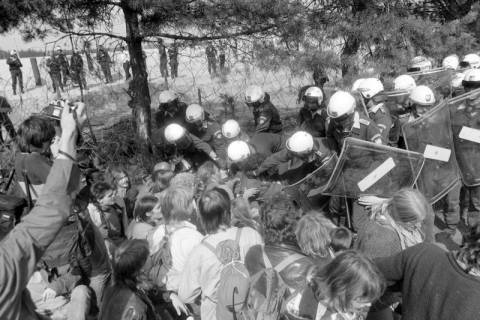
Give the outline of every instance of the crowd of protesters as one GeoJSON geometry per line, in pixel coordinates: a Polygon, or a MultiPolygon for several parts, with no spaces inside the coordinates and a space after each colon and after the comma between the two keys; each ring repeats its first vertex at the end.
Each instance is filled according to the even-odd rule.
{"type": "MultiPolygon", "coordinates": [[[[86,121],[85,104],[57,102],[61,112],[54,118],[34,114],[22,122],[16,133],[17,153],[14,164],[18,185],[28,201],[20,222],[5,233],[0,243],[0,319],[206,319],[300,319],[333,320],[369,319],[480,319],[480,226],[471,220],[460,244],[453,251],[435,241],[434,210],[420,190],[409,187],[400,188],[389,198],[365,196],[354,199],[343,208],[334,197],[314,208],[305,205],[305,197],[295,197],[284,189],[285,184],[298,181],[339,153],[344,139],[349,136],[379,144],[393,144],[382,114],[389,114],[385,107],[375,105],[379,80],[363,79],[359,92],[370,112],[364,116],[355,107],[357,98],[345,91],[334,92],[325,106],[322,84],[317,83],[301,90],[305,105],[299,113],[300,128],[290,135],[283,133],[282,121],[268,94],[256,86],[247,89],[245,100],[252,109],[255,122],[255,134],[251,136],[233,119],[220,124],[198,104],[184,105],[173,91],[162,92],[152,139],[155,150],[165,158],[151,168],[149,177],[138,186],[127,169],[108,163],[98,166],[78,162],[77,147],[82,143],[81,130],[86,121]],[[343,226],[344,216],[353,223],[343,226]]],[[[410,116],[421,117],[422,109],[432,107],[433,93],[427,100],[425,90],[398,88],[398,95],[407,95],[411,104],[406,109],[410,116]]],[[[447,233],[453,237],[460,222],[449,223],[448,210],[445,217],[447,233]]],[[[467,78],[463,83],[466,90],[477,83],[480,88],[480,78],[467,78]]],[[[467,77],[474,71],[465,71],[467,77]]]]}

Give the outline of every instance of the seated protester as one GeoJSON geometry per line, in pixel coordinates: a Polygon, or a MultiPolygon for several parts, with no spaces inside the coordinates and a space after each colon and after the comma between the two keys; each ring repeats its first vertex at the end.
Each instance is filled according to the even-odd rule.
{"type": "Polygon", "coordinates": [[[273,168],[278,168],[277,170],[280,177],[286,180],[291,184],[298,181],[328,161],[335,151],[329,139],[323,138],[314,138],[308,133],[304,131],[296,131],[286,142],[286,148],[278,152],[273,154],[266,159],[255,172],[255,175],[260,175],[273,168]]]}
{"type": "Polygon", "coordinates": [[[112,186],[104,182],[98,182],[92,186],[91,191],[94,200],[88,204],[88,211],[91,219],[95,226],[97,226],[104,238],[110,256],[112,255],[115,247],[125,239],[125,232],[128,226],[128,221],[125,213],[122,208],[115,204],[115,192],[112,186]]]}
{"type": "Polygon", "coordinates": [[[333,251],[336,256],[344,251],[351,249],[353,244],[353,236],[352,232],[348,229],[344,227],[339,227],[330,231],[330,235],[331,241],[330,246],[333,251]]]}
{"type": "Polygon", "coordinates": [[[303,296],[299,304],[300,316],[308,316],[311,318],[326,320],[341,319],[361,319],[366,313],[373,302],[381,296],[385,288],[385,281],[382,275],[376,266],[367,258],[360,253],[352,250],[348,250],[339,255],[323,268],[315,268],[309,279],[309,285],[313,292],[313,299],[307,295],[303,296]],[[315,305],[314,312],[303,313],[313,305],[315,305]]]}
{"type": "Polygon", "coordinates": [[[358,236],[355,246],[360,251],[371,258],[390,256],[416,244],[426,241],[433,242],[433,226],[434,214],[431,206],[422,194],[417,190],[410,188],[403,188],[395,193],[391,199],[383,199],[375,197],[361,197],[358,202],[354,204],[353,211],[353,224],[358,236]]]}
{"type": "Polygon", "coordinates": [[[29,295],[25,290],[27,283],[34,273],[39,259],[52,242],[66,221],[71,212],[72,199],[79,189],[79,171],[73,160],[76,156],[75,146],[78,134],[86,120],[85,107],[84,103],[77,103],[76,114],[76,120],[66,105],[61,119],[62,134],[59,142],[59,149],[63,151],[55,160],[48,176],[42,192],[30,214],[25,217],[2,241],[0,248],[0,281],[2,285],[0,297],[0,319],[37,319],[33,304],[29,295]]]}
{"type": "Polygon", "coordinates": [[[212,119],[207,117],[206,113],[203,107],[197,104],[192,104],[187,107],[186,112],[186,116],[187,128],[189,132],[201,140],[209,144],[210,146],[215,152],[218,155],[222,158],[225,158],[225,146],[222,138],[222,134],[220,124],[212,119]]]}
{"type": "Polygon", "coordinates": [[[152,303],[144,291],[145,284],[139,276],[142,268],[147,260],[149,253],[148,244],[145,240],[133,239],[124,242],[114,251],[112,264],[113,268],[113,285],[106,290],[100,311],[99,319],[106,320],[155,319],[160,319],[156,312],[152,303]]]}
{"type": "Polygon", "coordinates": [[[25,174],[30,183],[30,192],[32,200],[36,200],[41,193],[47,177],[51,168],[52,162],[50,156],[50,147],[56,135],[55,128],[51,120],[38,116],[31,116],[21,123],[17,131],[17,143],[20,152],[16,154],[15,163],[16,176],[23,191],[27,195],[26,185],[24,175],[25,174]]]}
{"type": "Polygon", "coordinates": [[[158,202],[158,198],[151,195],[147,195],[139,198],[136,204],[133,215],[133,219],[126,230],[126,237],[129,239],[147,239],[148,234],[154,227],[154,223],[150,219],[153,213],[152,212],[158,202]]]}
{"type": "Polygon", "coordinates": [[[315,259],[317,266],[325,265],[327,263],[335,256],[330,245],[331,241],[330,232],[336,228],[332,221],[325,217],[321,213],[315,212],[310,212],[302,217],[298,222],[295,232],[297,242],[303,253],[315,259]]]}
{"type": "Polygon", "coordinates": [[[183,127],[177,124],[171,124],[165,128],[165,136],[166,142],[174,147],[174,150],[172,156],[178,161],[185,160],[189,163],[184,166],[183,170],[188,172],[191,168],[191,166],[198,167],[205,161],[212,160],[218,164],[220,160],[214,150],[210,146],[210,145],[191,134],[183,127]]]}
{"type": "Polygon", "coordinates": [[[219,245],[226,244],[225,240],[235,240],[239,247],[240,260],[243,261],[247,252],[252,246],[263,243],[261,236],[258,232],[248,227],[240,229],[235,227],[231,227],[230,201],[227,193],[223,189],[215,188],[204,193],[200,199],[198,207],[202,223],[205,229],[207,234],[200,244],[196,246],[188,257],[179,282],[179,288],[178,295],[181,301],[188,303],[192,303],[201,295],[202,299],[201,310],[201,319],[216,319],[217,289],[220,284],[220,275],[223,265],[217,256],[215,248],[219,245]]]}
{"type": "Polygon", "coordinates": [[[327,120],[328,116],[326,111],[326,107],[324,101],[324,96],[323,91],[318,87],[312,86],[304,91],[302,98],[304,102],[304,106],[300,109],[298,117],[298,124],[301,130],[303,130],[309,133],[314,137],[326,137],[326,132],[327,120]]]}
{"type": "Polygon", "coordinates": [[[127,172],[123,169],[118,167],[112,167],[107,169],[106,174],[106,182],[110,184],[116,188],[117,204],[125,208],[128,218],[131,219],[133,218],[133,210],[135,205],[135,201],[138,194],[138,189],[132,188],[130,179],[127,172]]]}
{"type": "Polygon", "coordinates": [[[389,257],[375,259],[376,264],[387,280],[400,284],[402,296],[402,320],[421,319],[428,320],[467,319],[477,319],[480,312],[480,267],[479,263],[480,259],[480,225],[475,226],[465,238],[463,246],[457,251],[447,252],[434,244],[424,243],[416,245],[389,257]]]}

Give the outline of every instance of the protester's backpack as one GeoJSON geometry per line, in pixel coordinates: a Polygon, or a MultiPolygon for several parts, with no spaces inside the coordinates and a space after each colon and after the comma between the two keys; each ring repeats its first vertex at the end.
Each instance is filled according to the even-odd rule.
{"type": "Polygon", "coordinates": [[[21,197],[17,197],[12,195],[8,195],[7,192],[12,182],[14,175],[14,170],[12,170],[7,179],[7,181],[4,186],[0,192],[0,240],[4,237],[14,228],[15,224],[19,222],[23,212],[27,205],[27,203],[25,199],[21,197]]]}
{"type": "Polygon", "coordinates": [[[294,253],[289,255],[281,261],[274,267],[262,246],[262,254],[265,268],[252,275],[250,279],[250,289],[243,314],[245,319],[252,320],[278,320],[285,312],[285,302],[289,292],[289,288],[280,275],[282,271],[293,263],[306,257],[300,254],[294,253]]]}
{"type": "Polygon", "coordinates": [[[155,286],[159,287],[163,287],[166,283],[167,274],[172,267],[171,238],[173,233],[183,228],[183,227],[168,231],[167,227],[168,226],[164,225],[164,235],[158,246],[158,250],[154,253],[150,255],[145,264],[143,269],[148,278],[155,286]]]}
{"type": "Polygon", "coordinates": [[[46,250],[40,261],[40,265],[46,269],[49,270],[69,264],[72,269],[72,274],[90,277],[92,269],[91,257],[95,243],[95,233],[93,224],[90,221],[81,219],[76,213],[75,221],[64,225],[54,240],[46,250]]]}
{"type": "Polygon", "coordinates": [[[204,239],[201,243],[215,255],[222,265],[220,276],[220,280],[217,289],[217,296],[216,313],[217,319],[243,319],[242,312],[244,309],[249,290],[250,282],[249,274],[241,258],[239,241],[242,233],[242,229],[238,227],[235,240],[229,239],[220,242],[214,247],[204,239]]]}

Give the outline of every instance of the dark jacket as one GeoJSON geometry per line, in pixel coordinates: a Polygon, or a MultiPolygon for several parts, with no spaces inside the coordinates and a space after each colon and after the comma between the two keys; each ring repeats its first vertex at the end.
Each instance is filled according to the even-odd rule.
{"type": "Polygon", "coordinates": [[[31,299],[25,290],[27,283],[34,272],[39,258],[54,239],[70,213],[71,203],[71,197],[69,193],[70,187],[79,183],[71,180],[78,179],[78,170],[72,161],[63,159],[55,161],[44,188],[42,196],[38,199],[37,204],[34,208],[2,241],[0,249],[0,319],[11,319],[16,320],[37,319],[31,299]]]}
{"type": "Polygon", "coordinates": [[[19,58],[17,57],[9,57],[6,62],[9,66],[10,71],[19,70],[20,70],[21,66],[22,68],[23,66],[19,58]]]}
{"type": "Polygon", "coordinates": [[[117,284],[112,287],[108,288],[105,292],[100,311],[99,320],[154,320],[155,317],[145,301],[141,297],[126,286],[122,284],[117,284]]]}
{"type": "Polygon", "coordinates": [[[254,130],[257,132],[265,132],[280,133],[283,129],[283,128],[279,113],[277,109],[270,101],[270,97],[267,92],[265,94],[264,102],[257,107],[253,109],[253,113],[255,124],[256,129],[254,130]]]}

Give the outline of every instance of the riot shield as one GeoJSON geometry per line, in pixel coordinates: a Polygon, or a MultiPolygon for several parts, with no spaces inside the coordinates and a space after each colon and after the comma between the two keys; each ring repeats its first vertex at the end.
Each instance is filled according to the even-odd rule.
{"type": "Polygon", "coordinates": [[[454,145],[456,158],[463,183],[467,186],[476,186],[480,185],[480,88],[479,89],[466,93],[447,102],[449,104],[454,145]]]}
{"type": "Polygon", "coordinates": [[[424,71],[408,73],[408,75],[412,76],[415,80],[417,85],[423,85],[427,86],[433,90],[435,94],[436,101],[440,101],[450,96],[452,91],[451,84],[453,77],[456,72],[455,70],[440,68],[435,68],[435,69],[424,71]]]}
{"type": "Polygon", "coordinates": [[[382,197],[391,197],[395,192],[404,187],[412,187],[420,173],[424,162],[423,156],[418,153],[369,142],[353,138],[346,138],[339,160],[327,185],[323,188],[322,193],[328,195],[356,198],[363,195],[374,195],[382,197]]]}
{"type": "MultiPolygon", "coordinates": [[[[308,175],[304,178],[293,184],[287,186],[283,189],[305,209],[321,209],[312,202],[311,198],[321,194],[328,182],[334,170],[338,160],[338,156],[334,153],[324,164],[308,175]]],[[[325,205],[327,203],[319,199],[315,199],[315,203],[323,203],[319,206],[325,205]]]]}
{"type": "Polygon", "coordinates": [[[414,120],[403,125],[402,130],[407,149],[411,151],[422,153],[426,159],[424,167],[417,182],[418,189],[424,194],[431,204],[435,203],[451,190],[457,183],[459,179],[459,172],[455,156],[449,108],[447,102],[443,102],[422,116],[414,120]]]}
{"type": "Polygon", "coordinates": [[[368,110],[364,102],[364,100],[361,94],[357,91],[353,91],[352,94],[354,96],[356,103],[356,111],[357,111],[363,114],[367,117],[369,117],[369,115],[368,110]]]}

